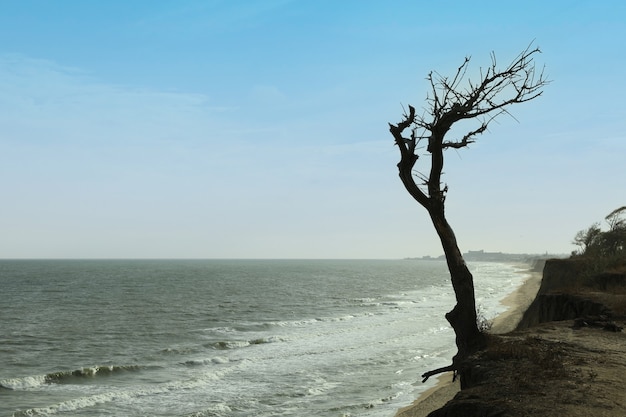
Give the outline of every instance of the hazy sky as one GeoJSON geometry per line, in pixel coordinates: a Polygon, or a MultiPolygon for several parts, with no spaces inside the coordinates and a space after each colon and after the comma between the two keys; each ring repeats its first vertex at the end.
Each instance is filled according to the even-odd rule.
{"type": "Polygon", "coordinates": [[[397,176],[398,153],[386,124],[398,122],[407,103],[421,108],[429,86],[424,78],[432,70],[451,75],[469,54],[474,71],[489,64],[492,50],[504,65],[534,40],[543,52],[537,59],[552,81],[540,99],[510,109],[518,121],[503,116],[469,149],[448,152],[444,180],[448,185],[447,213],[462,250],[569,253],[574,234],[626,203],[626,112],[623,103],[626,92],[626,3],[622,1],[446,1],[294,0],[58,1],[0,0],[0,258],[399,258],[443,253],[425,210],[409,197],[397,176]]]}

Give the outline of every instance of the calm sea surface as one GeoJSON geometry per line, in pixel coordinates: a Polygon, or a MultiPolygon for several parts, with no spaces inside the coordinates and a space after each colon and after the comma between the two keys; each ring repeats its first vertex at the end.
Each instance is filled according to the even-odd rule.
{"type": "MultiPolygon", "coordinates": [[[[370,416],[391,417],[398,408],[409,404],[430,384],[420,384],[420,373],[448,364],[455,351],[453,333],[443,316],[455,304],[445,264],[439,261],[244,260],[54,261],[0,261],[0,416],[273,416],[370,416]]],[[[498,302],[520,285],[526,276],[510,264],[472,263],[478,301],[485,316],[492,317],[505,309],[498,302]]]]}

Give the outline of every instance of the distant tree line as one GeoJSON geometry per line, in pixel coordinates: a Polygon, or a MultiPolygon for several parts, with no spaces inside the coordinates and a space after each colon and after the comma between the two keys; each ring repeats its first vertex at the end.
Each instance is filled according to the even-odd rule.
{"type": "Polygon", "coordinates": [[[613,211],[605,217],[608,230],[603,230],[599,222],[596,222],[586,229],[580,231],[575,235],[573,243],[580,247],[571,254],[574,257],[597,258],[621,264],[626,262],[626,220],[624,217],[626,214],[626,205],[613,211]]]}

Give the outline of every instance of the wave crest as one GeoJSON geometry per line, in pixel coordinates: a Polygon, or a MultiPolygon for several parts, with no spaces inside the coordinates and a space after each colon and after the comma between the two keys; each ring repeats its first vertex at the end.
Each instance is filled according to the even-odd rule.
{"type": "Polygon", "coordinates": [[[136,365],[127,365],[123,366],[97,366],[81,368],[71,371],[63,371],[47,374],[46,377],[47,382],[60,382],[72,378],[92,378],[98,376],[106,376],[122,372],[136,371],[140,370],[140,366],[136,365]]]}
{"type": "Polygon", "coordinates": [[[142,369],[137,365],[112,365],[110,366],[97,366],[80,368],[75,370],[67,371],[60,371],[47,374],[0,380],[0,388],[12,390],[24,390],[38,387],[46,384],[57,383],[61,383],[68,380],[78,378],[94,378],[98,376],[108,376],[117,373],[135,371],[142,369]]]}

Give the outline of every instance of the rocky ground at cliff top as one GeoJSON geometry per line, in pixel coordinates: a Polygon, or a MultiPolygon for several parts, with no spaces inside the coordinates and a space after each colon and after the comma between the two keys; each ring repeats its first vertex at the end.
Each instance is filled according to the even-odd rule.
{"type": "MultiPolygon", "coordinates": [[[[626,370],[626,333],[609,331],[594,326],[576,327],[574,321],[562,321],[543,324],[530,329],[492,339],[490,347],[475,358],[470,375],[472,387],[460,391],[453,400],[441,409],[431,413],[431,417],[472,416],[612,416],[626,416],[626,393],[624,389],[626,370]]],[[[626,325],[623,320],[616,325],[626,325]]]]}

